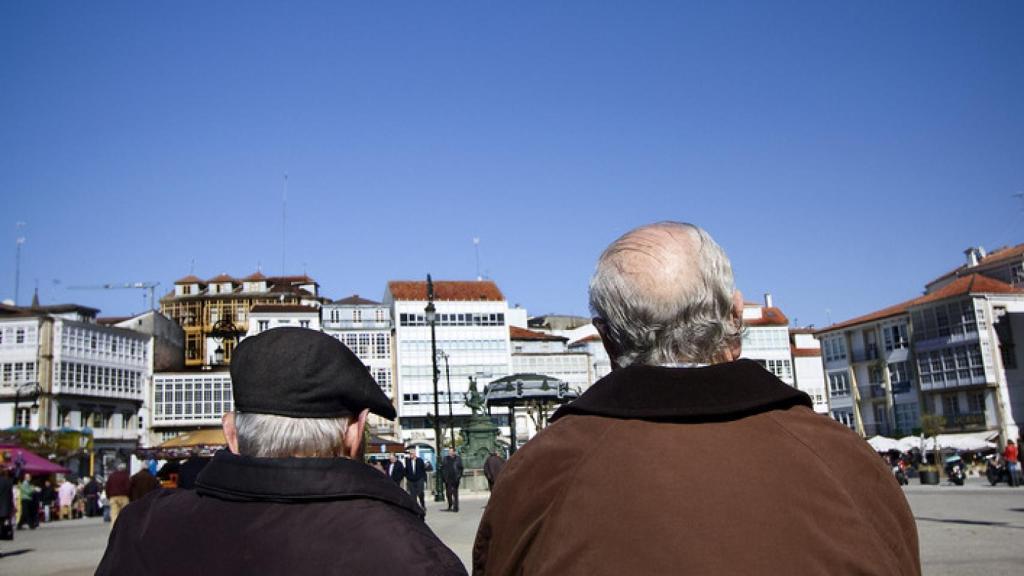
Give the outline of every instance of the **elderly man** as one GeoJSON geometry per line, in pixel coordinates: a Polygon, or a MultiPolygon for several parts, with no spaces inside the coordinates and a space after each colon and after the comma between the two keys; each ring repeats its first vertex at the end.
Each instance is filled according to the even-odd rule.
{"type": "Polygon", "coordinates": [[[235,410],[223,416],[223,429],[229,450],[219,452],[198,476],[195,490],[159,490],[125,508],[112,532],[97,574],[318,574],[374,574],[433,575],[466,574],[459,560],[424,524],[422,511],[400,487],[362,461],[362,440],[368,412],[394,419],[395,410],[360,360],[340,342],[320,332],[299,328],[277,328],[243,340],[235,350],[231,368],[235,410]]]}
{"type": "Polygon", "coordinates": [[[613,364],[613,371],[574,402],[559,409],[548,426],[509,460],[485,510],[474,547],[474,574],[588,575],[597,574],[920,574],[920,565],[915,523],[905,499],[889,470],[865,442],[841,425],[812,412],[809,397],[780,381],[754,361],[740,359],[743,299],[734,286],[730,260],[705,231],[688,224],[665,222],[637,228],[618,239],[602,253],[589,289],[595,324],[613,364]]]}

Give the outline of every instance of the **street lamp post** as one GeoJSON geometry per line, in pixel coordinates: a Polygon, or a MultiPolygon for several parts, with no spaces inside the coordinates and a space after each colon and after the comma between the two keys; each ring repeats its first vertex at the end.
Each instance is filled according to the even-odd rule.
{"type": "Polygon", "coordinates": [[[445,366],[445,372],[447,388],[447,394],[449,418],[448,423],[450,434],[451,449],[452,447],[453,451],[456,447],[454,429],[454,424],[451,387],[450,382],[449,359],[449,355],[442,350],[437,352],[444,358],[445,366]]]}
{"type": "Polygon", "coordinates": [[[428,303],[425,309],[425,317],[430,326],[433,393],[434,413],[435,457],[435,491],[434,498],[435,502],[441,502],[445,499],[443,491],[440,471],[441,455],[441,437],[439,415],[438,386],[439,374],[437,363],[436,334],[435,330],[436,318],[436,309],[434,305],[434,292],[431,276],[427,274],[427,291],[428,303]]]}

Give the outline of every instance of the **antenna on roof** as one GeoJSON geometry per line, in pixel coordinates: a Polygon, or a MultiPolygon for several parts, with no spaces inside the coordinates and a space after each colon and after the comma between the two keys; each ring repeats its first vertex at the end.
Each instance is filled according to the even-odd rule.
{"type": "Polygon", "coordinates": [[[285,172],[283,182],[282,207],[282,270],[281,272],[282,276],[286,275],[286,230],[287,208],[288,178],[287,172],[285,172]]]}
{"type": "Polygon", "coordinates": [[[195,271],[195,266],[196,260],[194,256],[190,261],[190,266],[189,273],[190,275],[194,275],[195,271]]]}
{"type": "Polygon", "coordinates": [[[479,255],[480,237],[474,237],[473,242],[475,249],[476,269],[476,273],[477,281],[482,281],[482,277],[480,273],[480,259],[479,255]]]}

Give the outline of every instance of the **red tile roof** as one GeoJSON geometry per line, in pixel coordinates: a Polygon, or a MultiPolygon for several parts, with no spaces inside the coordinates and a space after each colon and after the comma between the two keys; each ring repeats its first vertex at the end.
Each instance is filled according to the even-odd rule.
{"type": "Polygon", "coordinates": [[[1006,283],[978,274],[972,274],[957,279],[951,283],[930,294],[924,295],[878,311],[851,319],[819,330],[815,334],[822,334],[845,328],[907,313],[910,308],[953,297],[982,293],[991,294],[1019,294],[1024,295],[1024,289],[1018,289],[1006,283]]]}
{"type": "Polygon", "coordinates": [[[559,341],[563,342],[568,341],[568,338],[544,333],[513,326],[509,326],[511,340],[530,341],[559,341]]]}
{"type": "Polygon", "coordinates": [[[742,320],[745,326],[788,326],[789,322],[788,318],[784,315],[780,309],[776,307],[761,307],[762,313],[762,318],[746,319],[742,320]]]}
{"type": "Polygon", "coordinates": [[[244,281],[255,282],[268,279],[263,274],[259,271],[258,271],[242,279],[244,281]]]}
{"type": "MultiPolygon", "coordinates": [[[[506,299],[493,281],[442,281],[433,281],[436,301],[502,301],[506,299]]],[[[427,283],[423,281],[389,281],[388,290],[396,301],[427,301],[427,283]]]]}
{"type": "Polygon", "coordinates": [[[928,283],[930,285],[952,276],[959,275],[970,269],[999,263],[999,262],[1015,258],[1024,258],[1024,244],[1020,244],[1012,247],[1004,247],[994,250],[981,259],[978,265],[974,267],[970,267],[965,263],[954,269],[936,278],[928,283]]]}
{"type": "Polygon", "coordinates": [[[193,275],[189,275],[174,282],[174,284],[204,284],[205,282],[199,278],[193,275]]]}
{"type": "Polygon", "coordinates": [[[227,273],[223,273],[207,281],[207,283],[224,283],[231,282],[233,283],[238,281],[231,276],[226,274],[227,273]]]}
{"type": "Polygon", "coordinates": [[[379,302],[363,298],[356,294],[351,295],[351,296],[333,301],[334,304],[353,305],[379,305],[382,303],[379,302]]]}

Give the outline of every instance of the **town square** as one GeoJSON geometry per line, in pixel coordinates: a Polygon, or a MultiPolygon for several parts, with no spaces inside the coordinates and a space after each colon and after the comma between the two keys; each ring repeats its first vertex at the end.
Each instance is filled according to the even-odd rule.
{"type": "Polygon", "coordinates": [[[1018,2],[588,2],[159,2],[0,2],[0,574],[421,574],[458,576],[638,574],[1015,574],[1022,567],[1024,396],[1024,7],[1018,2]]]}

